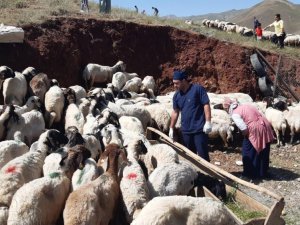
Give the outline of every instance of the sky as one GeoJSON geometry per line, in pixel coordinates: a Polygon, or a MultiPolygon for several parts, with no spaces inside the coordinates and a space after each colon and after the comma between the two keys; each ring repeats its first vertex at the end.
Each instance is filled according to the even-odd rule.
{"type": "MultiPolygon", "coordinates": [[[[200,15],[210,13],[216,13],[226,11],[233,9],[240,9],[252,7],[256,4],[261,2],[261,0],[111,0],[112,7],[118,7],[135,10],[134,9],[135,4],[140,11],[145,10],[147,15],[152,15],[153,13],[152,6],[158,8],[160,16],[174,15],[179,17],[184,16],[200,15]]],[[[296,4],[300,4],[300,0],[291,0],[289,1],[296,4]]]]}

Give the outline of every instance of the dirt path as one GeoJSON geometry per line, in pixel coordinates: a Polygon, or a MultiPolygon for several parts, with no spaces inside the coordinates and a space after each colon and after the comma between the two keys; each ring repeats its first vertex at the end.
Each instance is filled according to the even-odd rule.
{"type": "MultiPolygon", "coordinates": [[[[276,148],[275,144],[271,146],[270,178],[267,179],[254,181],[257,185],[262,186],[274,192],[284,196],[285,201],[284,218],[287,225],[300,225],[300,177],[300,145],[276,148]]],[[[220,167],[225,170],[234,174],[240,176],[242,171],[242,167],[236,165],[235,160],[241,160],[240,147],[233,150],[224,152],[217,150],[210,153],[211,161],[212,163],[219,162],[221,163],[220,167]]],[[[246,189],[246,193],[263,203],[269,206],[271,205],[270,199],[265,196],[253,191],[246,189]]]]}

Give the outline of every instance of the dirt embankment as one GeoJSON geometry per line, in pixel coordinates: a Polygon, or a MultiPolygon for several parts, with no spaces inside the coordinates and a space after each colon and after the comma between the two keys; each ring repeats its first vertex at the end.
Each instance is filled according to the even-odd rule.
{"type": "MultiPolygon", "coordinates": [[[[162,92],[172,90],[172,70],[185,68],[192,77],[194,82],[199,82],[212,92],[220,93],[233,92],[243,92],[248,93],[253,97],[258,97],[259,91],[249,58],[254,49],[243,47],[233,44],[220,41],[200,35],[179,30],[171,27],[139,25],[122,21],[100,21],[92,19],[58,18],[39,25],[29,25],[24,27],[25,33],[25,44],[0,44],[0,64],[9,66],[16,70],[20,71],[28,66],[32,66],[58,80],[62,86],[67,86],[82,83],[81,76],[84,66],[89,63],[96,63],[104,65],[114,65],[119,59],[127,63],[127,72],[136,72],[142,77],[150,74],[156,78],[162,92]]],[[[297,75],[297,79],[300,80],[300,61],[286,59],[284,65],[291,65],[286,67],[287,70],[293,70],[297,75]]],[[[264,53],[273,66],[277,65],[278,55],[264,53]]]]}

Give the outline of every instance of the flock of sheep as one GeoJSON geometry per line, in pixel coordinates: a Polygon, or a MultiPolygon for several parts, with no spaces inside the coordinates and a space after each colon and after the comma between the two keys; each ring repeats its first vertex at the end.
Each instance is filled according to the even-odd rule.
{"type": "MultiPolygon", "coordinates": [[[[6,66],[0,66],[0,84],[3,84],[3,94],[5,105],[0,106],[0,224],[44,224],[54,224],[63,219],[64,225],[89,224],[107,225],[112,221],[118,220],[116,210],[120,207],[127,223],[136,225],[191,224],[236,224],[222,203],[208,198],[187,196],[197,185],[209,187],[219,198],[226,198],[225,186],[222,182],[200,173],[188,162],[181,160],[173,148],[165,144],[151,144],[145,136],[145,129],[149,126],[155,127],[163,132],[167,133],[169,128],[173,92],[163,96],[156,96],[156,85],[153,77],[147,76],[142,79],[135,73],[127,73],[125,62],[119,61],[112,67],[88,63],[83,72],[84,87],[77,85],[66,88],[60,87],[57,81],[50,79],[45,73],[37,73],[33,67],[28,67],[21,74],[6,66]],[[106,88],[94,88],[96,83],[108,84],[106,88]]],[[[209,93],[212,108],[221,103],[225,97],[237,98],[241,103],[253,104],[266,114],[276,132],[283,131],[288,126],[295,132],[300,132],[300,123],[299,119],[300,105],[292,106],[285,112],[272,108],[268,108],[265,102],[255,103],[248,94],[236,93],[220,95],[209,93]]],[[[213,138],[221,137],[226,145],[233,137],[234,125],[226,112],[219,109],[212,109],[212,117],[213,129],[209,136],[213,138]]],[[[176,126],[180,129],[180,118],[176,126]]]]}
{"type": "MultiPolygon", "coordinates": [[[[254,30],[243,26],[240,26],[234,23],[225,21],[214,20],[204,19],[201,24],[207,27],[214,28],[231,33],[236,33],[240,34],[244,36],[248,36],[249,37],[254,35],[254,30]]],[[[287,34],[287,35],[284,41],[285,45],[296,47],[296,46],[300,46],[300,35],[296,34],[287,34]]],[[[271,40],[272,36],[275,35],[275,32],[269,31],[264,30],[262,33],[264,41],[265,40],[271,40]]]]}

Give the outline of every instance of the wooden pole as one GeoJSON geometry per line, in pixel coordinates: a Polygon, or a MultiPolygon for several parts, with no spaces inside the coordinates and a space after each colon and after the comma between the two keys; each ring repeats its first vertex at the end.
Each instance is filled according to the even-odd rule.
{"type": "Polygon", "coordinates": [[[147,130],[149,130],[157,134],[168,142],[172,145],[177,146],[178,150],[182,151],[191,158],[197,161],[206,167],[236,182],[245,186],[266,194],[273,197],[279,201],[284,199],[283,198],[283,197],[274,193],[267,189],[248,182],[241,179],[208,162],[197,155],[196,155],[191,151],[189,149],[182,145],[177,142],[173,142],[173,140],[171,139],[165,134],[151,127],[148,127],[147,130]]]}

